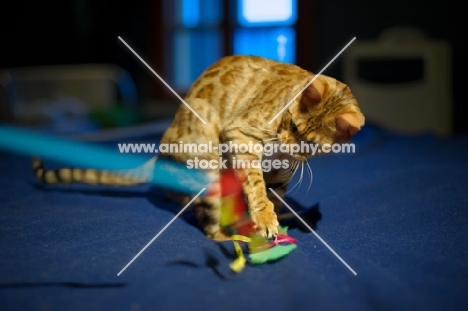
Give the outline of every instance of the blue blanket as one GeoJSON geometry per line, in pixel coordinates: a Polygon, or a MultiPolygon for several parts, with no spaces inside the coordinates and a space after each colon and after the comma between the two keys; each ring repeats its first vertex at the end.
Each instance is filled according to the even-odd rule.
{"type": "MultiPolygon", "coordinates": [[[[79,185],[61,186],[44,186],[37,182],[32,174],[29,157],[4,152],[0,153],[0,310],[242,310],[246,308],[264,310],[468,310],[468,136],[462,135],[447,139],[439,139],[429,135],[406,137],[393,134],[367,125],[353,140],[356,146],[356,154],[333,154],[316,157],[309,162],[313,172],[313,181],[308,191],[310,176],[304,171],[304,181],[288,194],[289,204],[305,215],[312,210],[315,231],[358,275],[353,274],[317,237],[301,226],[292,222],[289,234],[298,240],[298,249],[275,263],[247,267],[238,275],[230,271],[229,264],[233,259],[234,249],[231,242],[219,243],[206,239],[200,229],[194,225],[193,216],[187,212],[173,222],[121,275],[117,275],[182,208],[164,196],[162,189],[146,185],[124,188],[79,185]]],[[[153,137],[139,137],[143,141],[158,141],[162,133],[154,133],[153,137]]],[[[289,188],[299,180],[297,175],[289,188]]],[[[46,162],[46,166],[60,165],[46,162]]]]}

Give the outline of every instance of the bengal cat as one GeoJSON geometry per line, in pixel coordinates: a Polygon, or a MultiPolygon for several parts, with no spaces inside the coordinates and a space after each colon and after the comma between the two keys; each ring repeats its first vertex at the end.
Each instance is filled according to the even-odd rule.
{"type": "MultiPolygon", "coordinates": [[[[184,100],[194,111],[182,103],[172,123],[163,136],[160,144],[176,143],[205,144],[210,142],[215,148],[211,152],[185,153],[181,152],[159,153],[163,157],[167,157],[183,163],[196,159],[220,161],[219,153],[216,147],[220,144],[243,145],[262,145],[275,144],[291,146],[305,142],[318,146],[348,141],[364,124],[364,117],[349,87],[335,79],[321,74],[306,88],[315,75],[294,65],[252,56],[229,56],[223,58],[205,70],[193,84],[184,100]],[[290,103],[281,115],[274,117],[290,103]],[[207,123],[202,122],[199,117],[207,123]]],[[[284,195],[285,187],[291,179],[297,168],[313,155],[309,152],[299,151],[291,154],[280,152],[270,155],[254,147],[246,151],[232,150],[228,153],[223,154],[223,159],[228,159],[232,163],[240,160],[250,162],[279,159],[282,165],[268,171],[257,165],[250,165],[239,171],[243,180],[243,189],[250,215],[261,235],[271,237],[277,234],[279,225],[277,215],[283,203],[266,189],[272,187],[280,196],[284,195]]],[[[44,170],[40,161],[36,160],[33,165],[37,177],[46,182],[88,182],[114,184],[129,184],[145,181],[123,176],[114,176],[108,173],[104,174],[93,170],[84,170],[79,174],[65,174],[59,170],[52,172],[44,170]]],[[[208,238],[220,240],[229,238],[220,228],[219,198],[212,196],[197,198],[192,205],[199,224],[208,238]]],[[[220,169],[214,168],[208,173],[216,175],[220,169]]]]}

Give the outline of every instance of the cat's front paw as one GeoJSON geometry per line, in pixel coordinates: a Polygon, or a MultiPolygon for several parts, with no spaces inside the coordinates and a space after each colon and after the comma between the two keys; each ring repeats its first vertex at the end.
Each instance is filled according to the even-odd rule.
{"type": "Polygon", "coordinates": [[[273,210],[273,204],[271,208],[267,208],[261,211],[262,212],[252,213],[252,219],[256,226],[257,233],[263,236],[270,238],[276,236],[278,233],[278,228],[279,224],[276,213],[273,210]]]}

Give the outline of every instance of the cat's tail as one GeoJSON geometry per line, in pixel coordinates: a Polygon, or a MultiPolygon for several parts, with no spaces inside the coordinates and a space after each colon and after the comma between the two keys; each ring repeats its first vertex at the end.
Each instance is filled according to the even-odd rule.
{"type": "Polygon", "coordinates": [[[45,170],[42,161],[39,157],[33,157],[32,162],[32,166],[35,176],[42,182],[48,184],[63,184],[78,183],[100,185],[123,186],[128,186],[142,184],[151,181],[153,173],[154,165],[156,161],[156,157],[154,157],[142,165],[134,169],[114,171],[92,169],[88,168],[62,168],[54,170],[45,170]]]}

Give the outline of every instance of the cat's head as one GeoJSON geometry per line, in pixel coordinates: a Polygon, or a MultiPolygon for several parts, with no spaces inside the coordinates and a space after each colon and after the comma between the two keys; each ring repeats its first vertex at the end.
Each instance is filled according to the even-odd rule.
{"type": "MultiPolygon", "coordinates": [[[[349,87],[335,79],[324,75],[320,75],[306,88],[293,104],[290,105],[283,115],[281,123],[278,129],[278,138],[281,143],[290,144],[299,144],[303,142],[315,143],[321,145],[327,144],[342,143],[350,140],[351,137],[359,131],[364,124],[365,119],[359,108],[358,104],[349,87]]],[[[299,152],[293,156],[300,160],[304,160],[310,157],[310,153],[299,152]]],[[[306,86],[310,81],[310,77],[309,79],[302,88],[306,86]]]]}

